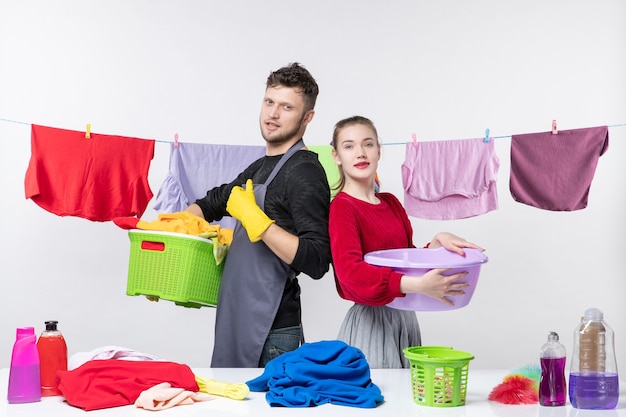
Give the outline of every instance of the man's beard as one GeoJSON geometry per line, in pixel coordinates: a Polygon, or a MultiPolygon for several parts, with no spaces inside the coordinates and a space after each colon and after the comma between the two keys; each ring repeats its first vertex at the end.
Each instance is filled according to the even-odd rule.
{"type": "Polygon", "coordinates": [[[266,142],[273,144],[279,144],[284,143],[292,139],[298,133],[302,126],[302,124],[306,114],[303,114],[299,122],[293,129],[282,134],[277,136],[267,137],[265,132],[262,127],[261,130],[262,135],[266,142]]]}

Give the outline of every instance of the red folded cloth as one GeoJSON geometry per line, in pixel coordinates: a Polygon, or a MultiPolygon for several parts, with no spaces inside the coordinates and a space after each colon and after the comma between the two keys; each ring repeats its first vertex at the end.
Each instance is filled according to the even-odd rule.
{"type": "Polygon", "coordinates": [[[70,405],[81,408],[87,411],[134,404],[142,392],[163,382],[167,382],[173,387],[195,392],[199,390],[194,374],[187,365],[162,361],[132,361],[111,359],[113,360],[92,360],[71,371],[58,371],[57,376],[60,391],[70,405]]]}

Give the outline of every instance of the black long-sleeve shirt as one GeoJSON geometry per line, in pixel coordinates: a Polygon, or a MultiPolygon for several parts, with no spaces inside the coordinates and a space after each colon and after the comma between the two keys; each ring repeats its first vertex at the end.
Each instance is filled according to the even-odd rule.
{"type": "MultiPolygon", "coordinates": [[[[328,223],[330,192],[326,174],[315,153],[307,150],[299,150],[287,161],[267,189],[263,211],[282,228],[298,237],[299,243],[295,257],[290,266],[296,274],[304,273],[314,279],[321,279],[329,269],[331,258],[328,231],[328,223]]],[[[196,200],[207,221],[213,221],[229,215],[225,209],[232,188],[237,185],[243,186],[250,177],[256,185],[264,183],[282,155],[263,157],[253,163],[240,174],[231,183],[222,185],[209,190],[204,198],[196,200]]],[[[283,293],[281,303],[272,328],[279,328],[299,325],[301,316],[300,299],[300,288],[296,279],[288,280],[283,293]]]]}

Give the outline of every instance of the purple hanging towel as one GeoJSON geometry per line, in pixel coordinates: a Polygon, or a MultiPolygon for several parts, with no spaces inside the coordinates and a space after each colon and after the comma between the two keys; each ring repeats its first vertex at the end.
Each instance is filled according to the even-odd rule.
{"type": "MultiPolygon", "coordinates": [[[[184,210],[197,199],[203,197],[212,188],[231,181],[251,163],[265,155],[265,146],[224,145],[191,143],[178,143],[178,147],[172,143],[170,153],[169,171],[157,194],[155,201],[154,209],[159,213],[172,213],[184,210]]],[[[234,229],[235,220],[230,217],[224,217],[219,223],[221,227],[234,229]]]]}
{"type": "Polygon", "coordinates": [[[571,211],[583,209],[587,206],[589,191],[599,158],[608,149],[608,126],[568,130],[562,130],[555,134],[548,132],[512,135],[511,154],[510,192],[515,201],[542,209],[554,211],[571,211]]]}

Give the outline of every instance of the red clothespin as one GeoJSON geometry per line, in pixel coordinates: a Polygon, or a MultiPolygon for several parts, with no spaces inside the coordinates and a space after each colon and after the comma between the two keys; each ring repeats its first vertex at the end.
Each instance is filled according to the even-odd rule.
{"type": "Polygon", "coordinates": [[[416,147],[418,146],[417,138],[415,133],[414,132],[411,136],[413,145],[416,147]]]}
{"type": "Polygon", "coordinates": [[[489,143],[490,139],[490,130],[488,127],[485,132],[484,144],[485,143],[489,143]]]}
{"type": "Polygon", "coordinates": [[[91,124],[87,123],[89,124],[86,124],[86,128],[85,137],[86,139],[90,139],[91,137],[91,124]]]}
{"type": "Polygon", "coordinates": [[[177,132],[174,136],[174,147],[177,148],[178,148],[179,144],[178,139],[179,141],[179,137],[177,132]]]}
{"type": "Polygon", "coordinates": [[[552,120],[552,124],[551,131],[553,135],[558,135],[557,124],[556,120],[552,120]]]}

